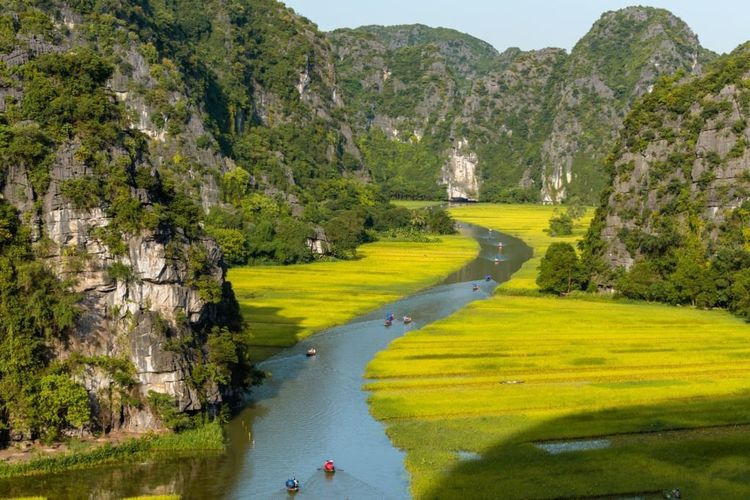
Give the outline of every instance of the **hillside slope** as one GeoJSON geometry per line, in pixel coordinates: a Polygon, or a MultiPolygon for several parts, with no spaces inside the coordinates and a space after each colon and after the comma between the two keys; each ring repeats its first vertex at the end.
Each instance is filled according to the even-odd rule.
{"type": "Polygon", "coordinates": [[[747,149],[750,137],[747,125],[750,114],[750,50],[746,44],[718,60],[701,78],[682,78],[678,76],[661,81],[650,94],[636,104],[626,119],[618,147],[608,161],[612,177],[611,187],[606,190],[586,241],[585,250],[594,285],[617,289],[628,296],[676,303],[728,307],[747,316],[748,271],[748,197],[750,193],[750,153],[747,149]]]}
{"type": "MultiPolygon", "coordinates": [[[[344,191],[367,175],[343,115],[328,43],[312,24],[272,0],[18,1],[0,1],[0,266],[4,269],[0,292],[0,380],[0,441],[56,435],[72,427],[94,431],[121,428],[137,431],[184,424],[184,420],[170,421],[174,409],[190,413],[213,411],[239,394],[252,378],[236,302],[225,280],[222,252],[212,237],[223,238],[222,247],[239,234],[238,253],[245,248],[278,260],[308,255],[318,226],[337,214],[317,202],[316,190],[331,184],[344,191]],[[69,388],[70,401],[56,401],[46,414],[40,398],[55,387],[69,388]],[[43,416],[61,414],[74,402],[78,412],[62,418],[43,416]],[[311,216],[301,217],[302,210],[314,203],[311,216]]],[[[337,201],[339,208],[357,205],[353,202],[337,201]]]]}
{"type": "Polygon", "coordinates": [[[593,203],[607,180],[600,164],[634,100],[648,91],[659,76],[681,69],[699,74],[703,63],[712,58],[686,24],[665,10],[642,7],[633,7],[603,14],[569,54],[559,48],[525,52],[513,48],[500,53],[476,38],[451,30],[417,25],[336,30],[329,34],[348,110],[373,177],[392,195],[407,197],[442,197],[491,201],[532,201],[559,202],[572,195],[593,203]]]}

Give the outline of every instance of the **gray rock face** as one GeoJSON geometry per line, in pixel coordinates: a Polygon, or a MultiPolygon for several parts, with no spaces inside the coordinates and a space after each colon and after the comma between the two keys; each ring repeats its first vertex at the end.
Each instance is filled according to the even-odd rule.
{"type": "MultiPolygon", "coordinates": [[[[43,217],[37,221],[39,245],[43,240],[47,261],[61,276],[75,281],[75,290],[83,295],[79,322],[68,343],[57,347],[58,355],[64,358],[75,352],[90,356],[105,356],[129,359],[136,368],[137,393],[144,399],[150,390],[172,395],[181,409],[191,411],[199,410],[202,406],[198,393],[189,383],[190,370],[195,361],[185,354],[164,350],[168,338],[164,325],[178,331],[185,320],[188,326],[202,324],[211,314],[212,306],[200,297],[198,291],[188,285],[188,271],[183,259],[168,256],[166,246],[150,233],[128,236],[125,255],[113,255],[109,248],[96,237],[96,230],[107,226],[111,221],[102,208],[82,210],[73,208],[59,193],[59,181],[85,174],[85,169],[62,149],[52,170],[52,182],[43,199],[43,217]],[[108,269],[115,263],[121,263],[131,270],[131,277],[125,281],[109,278],[108,269]]],[[[31,213],[33,193],[24,168],[10,168],[3,190],[3,196],[20,209],[31,213]]],[[[124,417],[111,422],[112,426],[134,431],[144,431],[161,426],[146,404],[139,408],[127,408],[124,417]]],[[[225,277],[220,249],[213,240],[206,239],[198,242],[205,250],[210,277],[220,285],[225,277]]],[[[102,370],[85,374],[82,381],[91,393],[95,409],[102,406],[97,394],[112,382],[102,370]]],[[[206,403],[211,405],[221,402],[221,396],[215,389],[206,403]]],[[[180,243],[186,250],[188,242],[180,243]]]]}
{"type": "MultiPolygon", "coordinates": [[[[692,93],[696,101],[683,113],[670,112],[659,106],[653,106],[640,117],[639,123],[661,123],[656,131],[644,124],[642,129],[630,130],[624,140],[626,145],[615,159],[612,189],[603,208],[600,238],[603,245],[599,257],[607,268],[629,270],[637,261],[650,258],[648,250],[628,240],[630,234],[644,235],[648,238],[658,238],[673,231],[703,247],[708,255],[720,247],[724,224],[736,209],[750,199],[750,130],[746,127],[750,114],[750,91],[734,83],[723,84],[713,91],[697,90],[692,93]],[[647,143],[640,142],[645,137],[649,138],[647,143]]],[[[704,79],[696,78],[683,82],[683,88],[691,89],[690,85],[703,85],[712,78],[708,74],[704,79]]],[[[747,80],[749,74],[737,78],[747,80]]],[[[597,220],[591,227],[598,227],[597,220]]]]}

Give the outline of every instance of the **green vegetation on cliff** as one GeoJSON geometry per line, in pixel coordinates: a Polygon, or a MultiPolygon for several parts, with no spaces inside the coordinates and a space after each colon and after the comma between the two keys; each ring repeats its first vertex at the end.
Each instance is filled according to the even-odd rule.
{"type": "Polygon", "coordinates": [[[612,287],[626,297],[705,307],[726,307],[745,317],[750,317],[747,266],[749,261],[747,225],[749,208],[744,201],[750,191],[745,149],[748,139],[746,124],[750,110],[750,53],[745,46],[716,61],[702,77],[685,80],[681,74],[661,80],[650,94],[637,103],[626,119],[620,142],[608,161],[613,184],[606,191],[583,247],[592,287],[601,286],[612,287]]]}
{"type": "Polygon", "coordinates": [[[328,35],[337,56],[335,62],[347,110],[358,136],[370,140],[374,131],[383,131],[392,147],[369,155],[367,165],[375,174],[390,166],[390,176],[374,175],[375,180],[394,194],[423,198],[433,197],[437,184],[451,183],[453,173],[444,169],[459,142],[469,143],[465,151],[475,153],[478,161],[479,193],[469,184],[471,198],[487,201],[560,201],[575,196],[593,204],[608,180],[602,164],[630,106],[662,75],[670,75],[679,70],[696,73],[715,56],[703,48],[688,26],[666,10],[643,7],[632,7],[603,14],[568,55],[561,48],[526,52],[511,48],[502,53],[468,35],[450,30],[419,25],[373,26],[333,31],[328,35]],[[422,167],[427,175],[414,184],[412,158],[418,153],[432,156],[422,167]],[[394,172],[392,158],[400,160],[394,172]]]}

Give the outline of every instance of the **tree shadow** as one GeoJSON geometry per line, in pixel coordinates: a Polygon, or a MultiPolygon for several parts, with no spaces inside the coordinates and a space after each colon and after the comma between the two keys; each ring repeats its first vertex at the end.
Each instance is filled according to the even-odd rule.
{"type": "Polygon", "coordinates": [[[683,498],[747,498],[750,494],[750,391],[730,396],[673,401],[657,405],[632,406],[576,414],[554,419],[520,433],[481,452],[478,459],[461,461],[454,465],[427,494],[425,498],[669,498],[668,493],[678,487],[683,498]],[[553,444],[548,452],[539,445],[553,444]]]}

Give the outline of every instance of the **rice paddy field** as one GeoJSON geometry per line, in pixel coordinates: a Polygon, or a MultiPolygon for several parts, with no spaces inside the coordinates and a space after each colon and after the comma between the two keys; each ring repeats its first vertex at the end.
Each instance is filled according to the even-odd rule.
{"type": "MultiPolygon", "coordinates": [[[[452,316],[396,340],[368,365],[371,412],[385,423],[393,444],[405,450],[415,498],[663,498],[677,488],[683,498],[750,498],[750,326],[725,312],[623,302],[588,296],[559,298],[514,291],[534,287],[535,259],[489,300],[475,302],[452,316]]],[[[552,240],[543,231],[552,212],[550,207],[474,205],[451,210],[455,217],[519,236],[534,248],[537,258],[552,240]]]]}
{"type": "Polygon", "coordinates": [[[478,250],[478,243],[461,235],[441,236],[439,242],[427,243],[382,241],[361,246],[356,260],[325,262],[288,266],[256,266],[230,269],[228,275],[252,336],[253,351],[258,359],[262,359],[318,331],[341,324],[387,303],[436,283],[475,257],[478,250]]]}
{"type": "Polygon", "coordinates": [[[558,207],[538,205],[486,204],[472,204],[453,207],[448,210],[452,216],[458,220],[474,224],[506,233],[521,239],[534,250],[534,256],[522,266],[509,282],[503,284],[503,289],[537,289],[535,282],[540,261],[551,242],[565,242],[574,243],[583,237],[593,216],[593,209],[589,209],[583,217],[575,221],[572,235],[551,238],[548,234],[549,219],[557,213],[558,207]]]}

